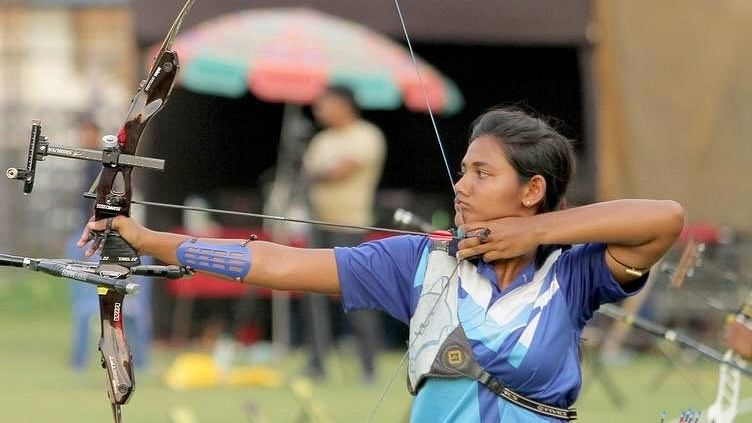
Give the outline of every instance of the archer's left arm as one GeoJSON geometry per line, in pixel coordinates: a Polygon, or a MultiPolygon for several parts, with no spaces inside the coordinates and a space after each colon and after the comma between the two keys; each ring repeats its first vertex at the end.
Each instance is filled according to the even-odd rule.
{"type": "MultiPolygon", "coordinates": [[[[482,254],[485,261],[521,255],[535,249],[538,245],[557,244],[606,243],[605,260],[615,279],[622,284],[634,281],[639,275],[625,270],[630,268],[646,271],[665,254],[680,234],[684,224],[684,210],[678,202],[667,200],[626,199],[597,203],[565,210],[538,214],[530,217],[517,217],[501,219],[490,222],[481,222],[463,226],[467,234],[484,226],[492,230],[486,243],[473,246],[462,252],[463,256],[482,254]]],[[[462,246],[470,246],[470,242],[462,246]]]]}
{"type": "MultiPolygon", "coordinates": [[[[218,250],[224,244],[236,247],[231,254],[219,252],[217,257],[221,257],[238,254],[240,262],[227,267],[237,267],[243,274],[214,273],[220,276],[258,286],[281,290],[307,291],[330,294],[339,294],[340,288],[334,251],[330,249],[313,249],[295,248],[263,241],[250,241],[238,239],[200,239],[207,243],[197,248],[207,248],[210,255],[212,249],[218,250]],[[248,269],[242,269],[244,259],[247,263],[248,269]]],[[[163,263],[177,265],[186,265],[179,258],[179,248],[191,240],[198,240],[182,234],[154,231],[142,226],[129,217],[117,216],[111,222],[112,229],[117,231],[139,254],[148,255],[163,263]]],[[[99,246],[91,240],[90,231],[104,231],[107,224],[106,220],[88,222],[78,244],[80,248],[91,242],[85,255],[91,256],[99,246]]],[[[203,269],[200,265],[196,270],[210,272],[211,266],[203,269]]]]}

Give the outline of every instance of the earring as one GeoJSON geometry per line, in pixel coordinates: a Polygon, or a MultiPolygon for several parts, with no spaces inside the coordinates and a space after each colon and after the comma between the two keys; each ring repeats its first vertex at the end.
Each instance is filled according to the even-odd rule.
{"type": "Polygon", "coordinates": [[[530,205],[530,201],[529,200],[525,200],[527,201],[524,201],[524,205],[527,207],[531,206],[530,205]]]}

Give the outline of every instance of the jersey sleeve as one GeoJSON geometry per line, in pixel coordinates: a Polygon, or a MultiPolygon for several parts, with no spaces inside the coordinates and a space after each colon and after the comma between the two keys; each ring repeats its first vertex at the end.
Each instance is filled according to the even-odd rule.
{"type": "Polygon", "coordinates": [[[426,236],[408,236],[391,237],[376,241],[364,243],[356,247],[344,248],[335,248],[336,261],[342,296],[343,305],[346,311],[362,309],[378,309],[405,323],[409,321],[412,311],[413,281],[423,250],[428,246],[429,240],[426,236]]]}
{"type": "Polygon", "coordinates": [[[605,260],[605,243],[579,245],[563,252],[556,265],[556,275],[561,288],[566,296],[573,322],[581,329],[601,304],[619,301],[637,293],[644,287],[647,277],[647,273],[625,286],[618,283],[613,277],[605,260]]]}

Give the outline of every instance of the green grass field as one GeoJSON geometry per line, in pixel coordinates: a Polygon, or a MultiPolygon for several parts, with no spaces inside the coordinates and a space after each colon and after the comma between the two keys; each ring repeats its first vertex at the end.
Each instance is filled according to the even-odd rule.
{"type": "MultiPolygon", "coordinates": [[[[111,413],[104,389],[104,372],[96,363],[97,355],[92,351],[91,366],[83,373],[76,373],[68,368],[70,330],[68,293],[63,282],[48,277],[4,270],[0,278],[0,422],[111,422],[111,413]]],[[[584,362],[585,383],[581,397],[576,406],[581,411],[581,422],[659,422],[662,409],[674,417],[687,408],[704,409],[714,399],[717,380],[717,366],[703,361],[693,361],[674,368],[661,355],[636,357],[631,363],[608,367],[605,373],[613,380],[624,399],[624,407],[618,408],[606,393],[603,382],[591,369],[588,361],[584,362]]],[[[185,391],[170,390],[162,382],[161,377],[177,355],[187,350],[169,349],[156,345],[150,369],[137,373],[137,389],[130,402],[123,409],[124,422],[172,422],[177,423],[244,422],[268,423],[296,421],[302,406],[287,388],[219,388],[185,391]],[[256,419],[251,419],[247,411],[251,406],[257,410],[256,419]]],[[[331,422],[364,422],[401,358],[400,351],[381,355],[379,381],[370,387],[360,383],[357,366],[350,356],[332,357],[334,370],[329,381],[314,385],[313,396],[316,405],[331,422]]],[[[404,370],[398,376],[374,419],[378,422],[407,422],[410,400],[404,385],[404,370]]],[[[294,377],[301,368],[301,353],[294,353],[282,362],[269,364],[287,377],[294,377]]],[[[752,422],[752,413],[738,417],[737,422],[752,422]]],[[[746,391],[750,393],[749,380],[744,380],[746,391]]]]}

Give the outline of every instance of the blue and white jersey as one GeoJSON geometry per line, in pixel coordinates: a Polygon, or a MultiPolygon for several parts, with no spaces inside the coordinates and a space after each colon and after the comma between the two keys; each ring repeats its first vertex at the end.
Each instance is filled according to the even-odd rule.
{"type": "MultiPolygon", "coordinates": [[[[566,408],[575,402],[581,386],[579,347],[581,330],[600,304],[617,301],[637,292],[644,284],[646,277],[629,286],[635,289],[627,293],[613,278],[604,260],[605,244],[584,244],[564,251],[550,263],[543,275],[536,275],[535,263],[530,263],[506,289],[500,290],[493,266],[482,262],[469,273],[464,271],[460,273],[457,314],[479,364],[514,391],[545,404],[566,408]]],[[[379,309],[407,324],[416,309],[428,261],[431,240],[422,236],[400,236],[363,244],[357,247],[335,249],[343,302],[346,310],[379,309]]],[[[467,378],[446,379],[429,377],[418,393],[413,405],[411,422],[558,422],[524,409],[499,397],[478,382],[467,378]]]]}

